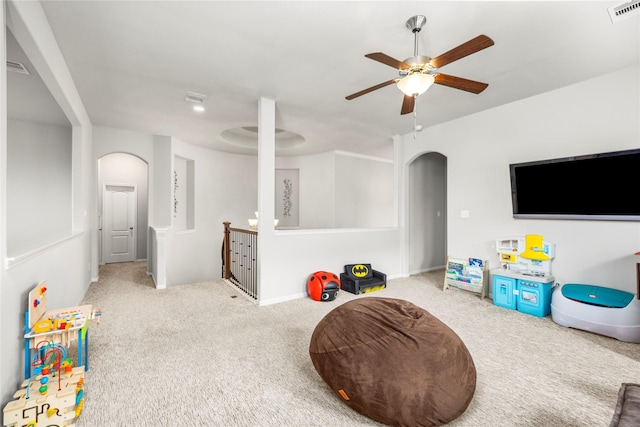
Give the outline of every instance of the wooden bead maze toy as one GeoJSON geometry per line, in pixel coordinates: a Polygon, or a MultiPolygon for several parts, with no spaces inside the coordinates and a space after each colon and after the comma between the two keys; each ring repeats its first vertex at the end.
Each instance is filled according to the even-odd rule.
{"type": "Polygon", "coordinates": [[[28,309],[25,313],[25,346],[24,350],[25,356],[25,379],[31,377],[30,365],[31,351],[36,348],[37,343],[44,341],[58,343],[66,347],[77,340],[77,366],[84,366],[88,371],[88,332],[89,320],[99,318],[101,312],[93,309],[91,305],[84,305],[47,311],[46,291],[47,292],[46,282],[42,280],[28,295],[28,309]]]}

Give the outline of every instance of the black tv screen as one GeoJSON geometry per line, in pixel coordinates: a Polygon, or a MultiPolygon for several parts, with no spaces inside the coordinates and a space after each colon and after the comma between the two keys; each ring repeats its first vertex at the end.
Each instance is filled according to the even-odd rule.
{"type": "Polygon", "coordinates": [[[630,150],[510,164],[513,218],[575,219],[640,221],[640,149],[630,150]]]}

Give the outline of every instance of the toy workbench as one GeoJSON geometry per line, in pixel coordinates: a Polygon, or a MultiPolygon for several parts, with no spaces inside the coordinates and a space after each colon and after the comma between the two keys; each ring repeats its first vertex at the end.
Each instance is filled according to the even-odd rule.
{"type": "Polygon", "coordinates": [[[47,311],[46,306],[46,282],[42,281],[29,293],[28,302],[28,309],[25,313],[25,342],[24,346],[25,364],[25,379],[31,378],[31,355],[32,349],[36,349],[39,343],[44,342],[58,343],[66,347],[73,342],[77,341],[77,367],[84,366],[85,371],[88,370],[88,330],[89,320],[96,318],[100,314],[89,305],[84,305],[47,311]]]}

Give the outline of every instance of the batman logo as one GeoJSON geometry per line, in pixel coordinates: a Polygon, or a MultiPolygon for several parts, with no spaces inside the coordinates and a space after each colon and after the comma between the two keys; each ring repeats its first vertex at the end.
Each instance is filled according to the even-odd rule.
{"type": "Polygon", "coordinates": [[[369,270],[366,265],[358,264],[353,266],[351,271],[352,271],[353,276],[359,278],[366,277],[369,271],[369,270]]]}

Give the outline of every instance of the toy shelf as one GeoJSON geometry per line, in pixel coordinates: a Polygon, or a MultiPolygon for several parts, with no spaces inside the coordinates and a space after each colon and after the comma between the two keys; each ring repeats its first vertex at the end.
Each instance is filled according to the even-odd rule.
{"type": "Polygon", "coordinates": [[[489,279],[489,270],[488,261],[474,258],[465,259],[461,258],[448,257],[447,261],[443,287],[443,291],[452,288],[467,291],[472,293],[479,294],[482,300],[487,294],[487,286],[489,279]]]}

